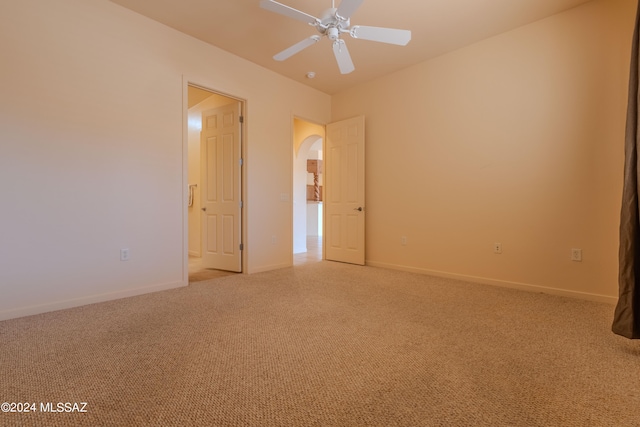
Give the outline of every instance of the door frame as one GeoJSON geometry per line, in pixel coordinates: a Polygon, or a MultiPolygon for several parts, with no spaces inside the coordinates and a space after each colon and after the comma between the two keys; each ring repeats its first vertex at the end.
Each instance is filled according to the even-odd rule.
{"type": "Polygon", "coordinates": [[[222,96],[239,101],[243,121],[240,130],[240,148],[242,161],[240,178],[241,182],[241,199],[243,203],[240,213],[241,229],[241,237],[240,241],[244,248],[241,257],[241,272],[246,275],[248,262],[247,239],[247,223],[246,219],[248,214],[247,191],[247,142],[248,102],[245,98],[217,89],[213,89],[214,85],[206,84],[206,79],[196,78],[183,75],[182,82],[182,114],[183,118],[182,141],[182,222],[183,234],[182,245],[183,264],[182,281],[185,286],[189,284],[188,277],[189,272],[188,255],[189,250],[188,205],[189,189],[188,172],[188,87],[192,86],[222,96]]]}
{"type": "MultiPolygon", "coordinates": [[[[296,180],[295,171],[296,154],[294,149],[296,144],[294,134],[295,120],[298,120],[306,122],[310,124],[319,126],[324,129],[324,135],[320,136],[322,140],[322,150],[324,155],[326,144],[326,128],[327,124],[312,120],[297,114],[292,114],[291,119],[291,157],[290,161],[291,171],[291,185],[292,203],[295,199],[296,180]]],[[[294,265],[295,227],[295,204],[291,203],[291,230],[292,234],[291,247],[291,265],[294,265]]],[[[322,260],[326,259],[325,254],[325,217],[324,201],[323,199],[322,220],[322,234],[321,238],[322,254],[321,253],[322,260]]],[[[306,197],[304,201],[306,202],[306,197]]]]}

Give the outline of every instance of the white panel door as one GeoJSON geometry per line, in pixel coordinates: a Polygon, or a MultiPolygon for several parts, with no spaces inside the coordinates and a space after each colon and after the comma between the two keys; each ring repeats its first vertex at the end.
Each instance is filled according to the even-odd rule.
{"type": "Polygon", "coordinates": [[[202,112],[201,156],[202,244],[202,267],[237,272],[242,270],[241,241],[241,143],[240,139],[241,131],[240,115],[241,102],[202,112]]]}
{"type": "Polygon", "coordinates": [[[364,115],[354,118],[327,125],[327,136],[326,149],[324,154],[326,170],[325,180],[325,255],[327,260],[337,261],[361,265],[365,265],[365,179],[364,150],[365,146],[364,129],[364,115]]]}

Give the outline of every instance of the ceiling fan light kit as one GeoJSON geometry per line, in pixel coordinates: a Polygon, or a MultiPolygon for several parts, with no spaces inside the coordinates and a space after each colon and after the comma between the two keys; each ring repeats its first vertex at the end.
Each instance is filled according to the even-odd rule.
{"type": "Polygon", "coordinates": [[[404,46],[411,40],[411,31],[406,30],[354,25],[350,26],[350,17],[365,0],[342,0],[338,8],[335,8],[332,1],[332,7],[324,11],[321,19],[272,0],[261,0],[260,5],[263,9],[304,22],[316,28],[320,35],[314,35],[301,41],[278,53],[273,58],[279,61],[283,61],[287,59],[319,41],[325,36],[332,41],[334,55],[341,73],[346,74],[351,73],[355,68],[345,42],[339,35],[348,34],[353,38],[385,43],[404,46]]]}

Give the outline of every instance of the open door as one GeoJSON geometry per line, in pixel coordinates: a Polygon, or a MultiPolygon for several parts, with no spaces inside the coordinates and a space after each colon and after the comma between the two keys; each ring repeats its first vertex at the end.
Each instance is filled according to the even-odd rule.
{"type": "Polygon", "coordinates": [[[201,224],[202,240],[202,268],[208,268],[238,272],[242,269],[241,225],[241,102],[235,102],[225,106],[203,112],[202,117],[201,148],[201,180],[202,220],[201,224]]]}
{"type": "Polygon", "coordinates": [[[326,174],[325,179],[325,219],[326,223],[325,236],[325,259],[336,261],[361,265],[365,264],[365,208],[364,115],[327,125],[327,135],[325,155],[326,174]]]}

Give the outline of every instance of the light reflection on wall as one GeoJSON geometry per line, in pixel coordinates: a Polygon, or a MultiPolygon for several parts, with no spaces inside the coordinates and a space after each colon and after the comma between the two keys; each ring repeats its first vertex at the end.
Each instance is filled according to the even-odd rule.
{"type": "Polygon", "coordinates": [[[194,130],[201,131],[202,129],[202,120],[199,114],[196,116],[190,116],[188,119],[188,125],[189,129],[194,130]]]}

